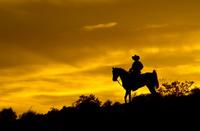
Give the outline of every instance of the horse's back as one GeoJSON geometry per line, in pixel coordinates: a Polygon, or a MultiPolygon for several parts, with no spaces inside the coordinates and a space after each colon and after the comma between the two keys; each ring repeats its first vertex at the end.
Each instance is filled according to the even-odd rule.
{"type": "Polygon", "coordinates": [[[142,73],[141,76],[141,78],[144,78],[142,79],[152,77],[153,73],[154,72],[145,72],[147,73],[142,73]]]}
{"type": "Polygon", "coordinates": [[[143,81],[149,82],[151,84],[155,85],[157,89],[159,86],[159,82],[158,81],[157,74],[156,70],[151,71],[153,72],[149,72],[142,74],[142,77],[143,81]]]}

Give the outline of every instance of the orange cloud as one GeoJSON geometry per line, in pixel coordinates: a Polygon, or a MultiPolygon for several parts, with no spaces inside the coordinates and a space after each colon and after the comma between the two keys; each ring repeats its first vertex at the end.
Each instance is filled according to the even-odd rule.
{"type": "Polygon", "coordinates": [[[111,23],[100,24],[94,25],[84,26],[83,29],[87,31],[92,31],[97,29],[110,28],[115,26],[119,23],[115,22],[109,22],[111,23]]]}

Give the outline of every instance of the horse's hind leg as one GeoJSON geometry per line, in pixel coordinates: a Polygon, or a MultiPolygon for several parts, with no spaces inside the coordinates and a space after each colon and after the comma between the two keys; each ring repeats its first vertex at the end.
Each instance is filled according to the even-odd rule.
{"type": "Polygon", "coordinates": [[[131,101],[131,91],[129,91],[129,104],[131,101]]]}
{"type": "Polygon", "coordinates": [[[126,99],[128,95],[128,91],[126,91],[124,98],[126,104],[127,102],[127,100],[126,99]]]}
{"type": "Polygon", "coordinates": [[[157,93],[154,87],[155,86],[151,86],[149,85],[147,86],[151,93],[151,94],[156,95],[157,93]]]}

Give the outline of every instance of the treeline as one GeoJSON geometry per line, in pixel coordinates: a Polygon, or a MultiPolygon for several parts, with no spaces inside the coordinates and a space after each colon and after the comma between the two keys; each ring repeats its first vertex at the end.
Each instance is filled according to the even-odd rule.
{"type": "Polygon", "coordinates": [[[150,94],[142,95],[138,96],[134,96],[131,103],[124,104],[117,102],[113,102],[109,100],[103,103],[93,94],[87,96],[81,95],[78,100],[74,102],[72,106],[66,107],[65,105],[61,110],[53,108],[45,114],[40,114],[33,111],[28,111],[17,117],[16,112],[12,108],[4,109],[0,111],[0,130],[24,130],[28,131],[45,130],[56,130],[79,129],[79,128],[86,129],[90,127],[95,125],[99,128],[108,126],[111,126],[111,123],[116,123],[112,126],[117,126],[123,123],[131,123],[136,126],[138,125],[134,122],[149,120],[153,119],[152,120],[156,117],[163,118],[167,118],[173,117],[177,118],[189,116],[199,116],[200,112],[200,106],[199,108],[200,98],[200,88],[189,89],[193,83],[189,82],[180,82],[176,81],[171,83],[165,83],[162,88],[158,90],[160,95],[154,96],[150,94]],[[181,87],[183,89],[177,89],[181,87]],[[127,120],[131,118],[131,121],[127,120]],[[186,92],[184,93],[180,92],[186,92]]]}

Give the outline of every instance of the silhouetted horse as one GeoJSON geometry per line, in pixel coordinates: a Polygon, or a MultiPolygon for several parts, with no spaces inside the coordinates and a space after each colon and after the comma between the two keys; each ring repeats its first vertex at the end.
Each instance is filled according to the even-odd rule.
{"type": "Polygon", "coordinates": [[[125,103],[127,103],[126,99],[129,94],[129,103],[131,100],[131,91],[134,91],[141,87],[145,86],[146,85],[151,93],[153,94],[157,94],[156,89],[155,91],[155,87],[157,88],[159,87],[159,83],[157,78],[157,74],[155,70],[154,69],[152,73],[145,73],[140,75],[137,79],[137,80],[132,81],[134,80],[133,79],[130,74],[131,73],[129,73],[125,70],[121,68],[113,68],[112,72],[113,74],[113,81],[118,81],[118,78],[119,76],[122,82],[122,85],[123,87],[126,91],[124,98],[125,99],[125,103]]]}

